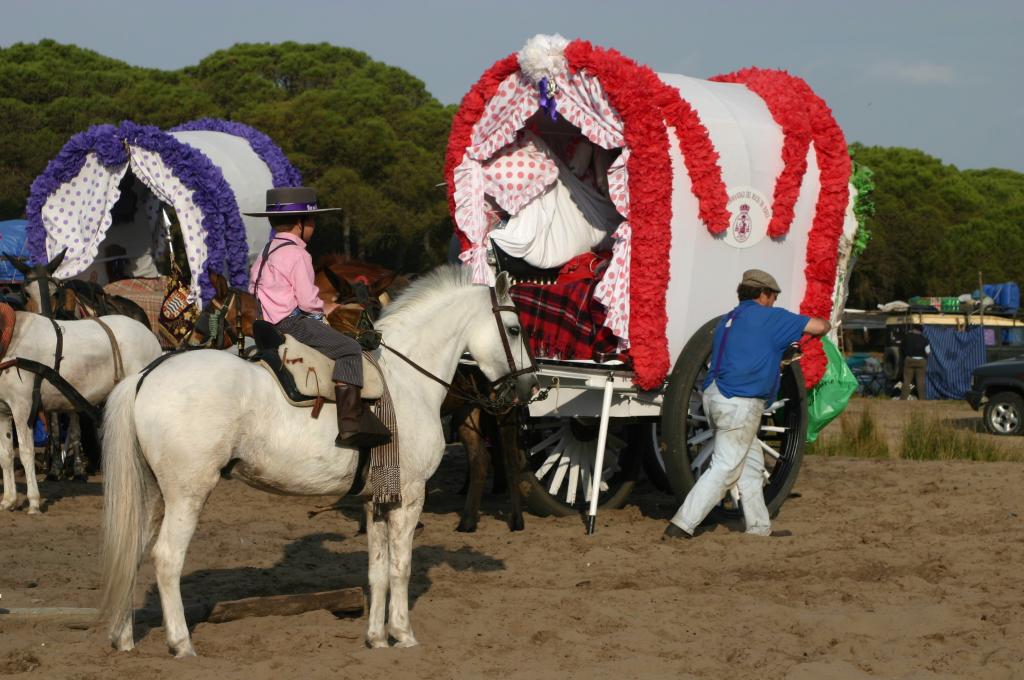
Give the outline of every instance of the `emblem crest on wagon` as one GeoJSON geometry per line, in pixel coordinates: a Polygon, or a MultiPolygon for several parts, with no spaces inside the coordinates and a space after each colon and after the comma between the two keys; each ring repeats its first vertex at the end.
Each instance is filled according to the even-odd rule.
{"type": "Polygon", "coordinates": [[[735,216],[732,226],[733,236],[737,242],[742,243],[749,239],[752,231],[752,223],[750,213],[750,205],[745,203],[740,206],[740,212],[735,216]]]}

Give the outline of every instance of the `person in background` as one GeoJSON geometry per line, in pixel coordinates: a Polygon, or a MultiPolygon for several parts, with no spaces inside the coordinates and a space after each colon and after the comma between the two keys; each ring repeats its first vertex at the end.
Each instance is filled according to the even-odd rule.
{"type": "Polygon", "coordinates": [[[923,325],[915,324],[907,332],[901,342],[902,353],[904,360],[901,394],[900,399],[905,400],[911,399],[911,387],[916,385],[918,398],[925,399],[926,389],[926,375],[927,363],[930,352],[930,345],[923,333],[923,325]]]}
{"type": "Polygon", "coordinates": [[[282,332],[336,360],[332,376],[335,386],[339,434],[335,444],[344,447],[367,448],[387,443],[392,439],[389,430],[361,401],[361,388],[363,384],[361,347],[356,340],[328,326],[323,319],[338,305],[322,301],[315,283],[311,256],[305,247],[314,234],[315,215],[339,209],[318,208],[314,190],[306,187],[287,187],[267,190],[265,212],[244,214],[268,217],[274,232],[271,239],[253,264],[251,271],[251,291],[257,298],[257,309],[260,317],[273,324],[282,332]]]}
{"type": "Polygon", "coordinates": [[[663,539],[691,538],[698,526],[733,486],[737,485],[748,534],[771,536],[770,519],[763,493],[764,456],[757,439],[763,411],[777,396],[781,379],[780,364],[784,352],[804,334],[822,336],[831,329],[827,320],[796,314],[774,306],[781,291],[776,279],[764,271],[753,269],[745,272],[737,289],[739,304],[718,322],[714,333],[710,368],[703,384],[703,409],[714,432],[714,449],[709,467],[699,478],[665,530],[663,539]]]}

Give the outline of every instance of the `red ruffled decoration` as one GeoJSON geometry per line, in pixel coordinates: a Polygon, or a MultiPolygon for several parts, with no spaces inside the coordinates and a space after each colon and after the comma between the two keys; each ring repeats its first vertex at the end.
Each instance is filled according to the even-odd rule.
{"type": "Polygon", "coordinates": [[[794,208],[807,166],[806,158],[812,135],[811,124],[805,92],[792,85],[793,77],[783,71],[761,69],[752,67],[729,74],[712,77],[712,81],[742,84],[760,96],[765,102],[773,118],[782,128],[784,139],[782,151],[784,166],[776,180],[772,207],[773,215],[768,227],[768,235],[774,239],[788,234],[794,215],[794,208]]]}
{"type": "MultiPolygon", "coordinates": [[[[464,96],[454,117],[448,143],[444,170],[448,191],[449,213],[455,215],[454,190],[454,170],[462,161],[466,150],[470,145],[473,129],[482,116],[487,103],[492,98],[503,81],[519,68],[517,54],[511,54],[492,65],[464,96]]],[[[470,244],[468,238],[460,229],[456,229],[462,249],[466,250],[470,244]]]]}
{"type": "Polygon", "coordinates": [[[666,329],[665,299],[669,276],[668,250],[671,240],[671,221],[672,169],[668,151],[668,135],[660,108],[651,104],[650,95],[661,91],[661,82],[649,67],[639,65],[615,50],[599,48],[586,41],[574,40],[565,48],[565,56],[572,72],[586,70],[600,80],[611,103],[624,121],[625,143],[631,153],[627,166],[629,177],[630,211],[629,220],[632,229],[630,299],[630,337],[644,339],[632,344],[629,353],[633,360],[636,383],[644,389],[654,389],[660,386],[670,367],[666,329]]]}
{"type": "Polygon", "coordinates": [[[658,78],[658,87],[654,95],[666,123],[674,128],[682,156],[691,180],[693,194],[697,197],[699,205],[699,216],[712,234],[720,234],[729,228],[730,214],[727,208],[728,194],[718,162],[719,156],[712,143],[708,132],[696,112],[682,97],[677,88],[667,85],[658,78]]]}
{"type": "MultiPolygon", "coordinates": [[[[630,296],[630,336],[644,339],[630,348],[638,385],[646,389],[658,388],[670,368],[666,331],[665,297],[669,275],[668,253],[671,241],[672,172],[666,123],[674,127],[700,209],[700,217],[714,234],[728,228],[727,194],[718,163],[718,156],[699,117],[675,89],[663,83],[649,67],[642,66],[614,50],[595,47],[588,42],[576,40],[569,44],[564,53],[572,71],[587,70],[598,78],[625,125],[625,142],[632,152],[628,163],[632,241],[630,296]]],[[[844,137],[826,104],[801,79],[780,71],[747,69],[712,79],[744,84],[764,99],[784,134],[783,168],[776,183],[769,234],[774,238],[788,233],[806,166],[807,147],[813,140],[821,178],[821,189],[809,238],[805,272],[807,288],[800,312],[828,319],[831,313],[839,241],[844,221],[851,165],[844,137]]],[[[453,121],[445,163],[450,209],[454,215],[454,169],[462,160],[484,108],[503,80],[519,68],[515,53],[495,63],[466,94],[453,121]]],[[[818,339],[804,341],[803,369],[807,386],[812,388],[823,376],[827,360],[818,339]]],[[[469,244],[461,230],[457,230],[464,250],[469,244]]]]}
{"type": "MultiPolygon", "coordinates": [[[[809,236],[806,259],[805,276],[807,288],[800,309],[801,313],[826,319],[831,317],[839,241],[841,236],[849,197],[849,180],[852,169],[846,141],[829,108],[804,80],[783,71],[746,69],[736,73],[711,79],[743,83],[762,97],[786,135],[783,152],[786,165],[776,185],[773,225],[784,207],[788,212],[786,228],[792,219],[792,210],[806,166],[806,146],[800,138],[804,135],[802,118],[806,118],[819,167],[821,187],[809,236]],[[785,206],[779,204],[784,197],[787,202],[785,206]]],[[[802,344],[804,355],[801,363],[807,388],[812,388],[823,377],[828,361],[819,339],[806,338],[802,344]]]]}
{"type": "MultiPolygon", "coordinates": [[[[803,80],[787,74],[795,86],[804,91],[810,115],[816,156],[821,176],[821,187],[809,239],[805,272],[807,288],[801,308],[802,313],[827,319],[831,317],[838,256],[838,245],[842,233],[846,210],[849,200],[849,181],[852,171],[852,165],[845,136],[833,117],[831,109],[803,80]]],[[[804,353],[802,364],[806,385],[813,388],[825,373],[827,361],[820,339],[808,339],[803,343],[804,353]]]]}

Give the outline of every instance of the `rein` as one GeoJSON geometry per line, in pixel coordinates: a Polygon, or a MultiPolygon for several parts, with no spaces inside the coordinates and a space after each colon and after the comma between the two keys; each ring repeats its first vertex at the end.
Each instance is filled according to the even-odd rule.
{"type": "MultiPolygon", "coordinates": [[[[500,396],[493,398],[485,397],[476,390],[472,393],[458,388],[430,372],[401,352],[381,341],[380,346],[394,354],[427,378],[443,386],[447,391],[463,401],[477,405],[483,410],[493,415],[505,415],[519,404],[515,400],[500,396]]],[[[537,367],[527,349],[528,367],[517,369],[509,341],[501,317],[501,312],[518,313],[513,305],[499,305],[495,289],[489,288],[492,304],[492,312],[495,317],[503,347],[510,370],[508,374],[491,384],[492,388],[503,383],[508,383],[522,375],[535,372],[537,367]]],[[[548,390],[541,390],[537,395],[525,403],[542,400],[547,397],[548,390]]]]}

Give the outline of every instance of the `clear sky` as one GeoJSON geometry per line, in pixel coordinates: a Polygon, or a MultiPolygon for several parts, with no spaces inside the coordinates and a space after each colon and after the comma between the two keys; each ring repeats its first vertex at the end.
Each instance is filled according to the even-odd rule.
{"type": "Polygon", "coordinates": [[[240,42],[324,41],[365,51],[375,59],[406,69],[424,81],[429,91],[445,103],[456,102],[490,63],[516,50],[535,33],[557,33],[615,48],[658,71],[706,77],[748,66],[785,69],[804,78],[830,105],[849,140],[874,145],[915,147],[962,168],[1004,167],[1024,172],[1024,0],[995,0],[756,2],[689,2],[664,0],[471,2],[467,0],[364,0],[360,2],[313,0],[0,0],[0,47],[47,38],[82,46],[135,65],[171,69],[193,64],[212,51],[240,42]]]}

